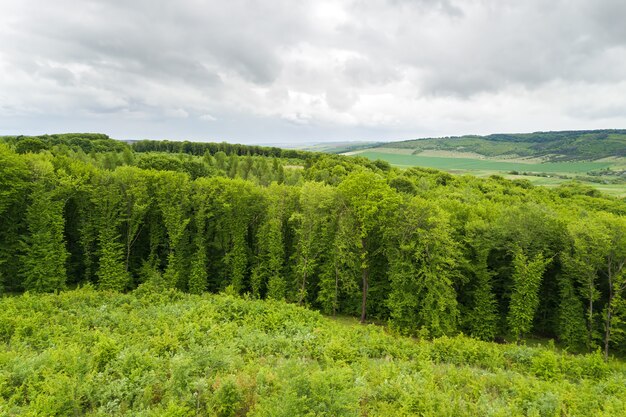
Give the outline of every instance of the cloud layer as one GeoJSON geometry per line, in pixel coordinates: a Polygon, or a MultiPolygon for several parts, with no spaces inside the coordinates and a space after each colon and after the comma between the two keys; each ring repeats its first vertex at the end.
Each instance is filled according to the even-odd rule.
{"type": "Polygon", "coordinates": [[[351,0],[339,1],[261,0],[180,0],[82,0],[4,0],[0,6],[0,134],[84,130],[105,132],[122,139],[139,137],[254,142],[285,142],[357,139],[387,140],[436,135],[590,128],[626,128],[626,27],[621,20],[626,14],[626,3],[621,0],[525,0],[351,0]]]}

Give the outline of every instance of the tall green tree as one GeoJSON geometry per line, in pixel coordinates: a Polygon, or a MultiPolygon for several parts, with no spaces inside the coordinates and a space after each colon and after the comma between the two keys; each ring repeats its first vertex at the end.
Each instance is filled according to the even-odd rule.
{"type": "Polygon", "coordinates": [[[267,189],[266,200],[268,205],[264,221],[257,233],[258,248],[257,261],[252,274],[252,287],[254,295],[259,296],[263,285],[267,285],[267,298],[284,299],[287,294],[287,289],[285,261],[286,256],[284,232],[287,224],[288,214],[295,196],[291,188],[274,183],[267,189]]]}
{"type": "Polygon", "coordinates": [[[439,336],[453,333],[457,330],[459,314],[454,284],[459,275],[458,270],[458,259],[460,255],[458,245],[451,238],[451,232],[446,213],[419,197],[414,197],[398,210],[399,215],[388,226],[388,239],[391,243],[388,253],[390,268],[391,291],[387,302],[390,310],[392,326],[407,334],[427,334],[433,336],[439,336]]]}
{"type": "Polygon", "coordinates": [[[576,350],[585,345],[587,341],[587,330],[584,313],[584,308],[576,290],[573,279],[568,274],[562,274],[559,278],[559,291],[560,299],[558,315],[558,336],[560,341],[567,347],[576,350]]]}
{"type": "Polygon", "coordinates": [[[222,254],[220,261],[224,267],[224,277],[225,281],[217,286],[222,289],[229,285],[234,293],[241,293],[246,289],[249,269],[251,249],[248,237],[262,217],[263,208],[263,199],[259,189],[247,181],[218,178],[212,178],[213,189],[211,198],[213,202],[217,230],[215,239],[222,254]]]}
{"type": "Polygon", "coordinates": [[[93,197],[96,214],[97,237],[99,266],[96,274],[98,278],[98,285],[100,289],[112,291],[124,291],[129,284],[130,278],[124,262],[125,256],[124,245],[121,240],[120,228],[123,222],[123,210],[122,191],[120,185],[112,173],[105,171],[100,173],[96,179],[97,183],[93,197]]]}
{"type": "Polygon", "coordinates": [[[26,210],[27,199],[26,199],[29,176],[29,171],[24,157],[19,156],[4,144],[0,143],[0,272],[0,290],[17,285],[15,277],[19,276],[18,263],[12,261],[20,251],[20,236],[23,235],[24,214],[26,210]]]}
{"type": "Polygon", "coordinates": [[[596,319],[599,313],[596,309],[596,303],[601,295],[599,288],[600,272],[604,265],[604,256],[610,244],[609,234],[603,224],[597,220],[595,215],[583,218],[577,219],[569,224],[568,228],[570,243],[561,254],[561,260],[563,265],[564,273],[575,280],[579,285],[580,294],[586,302],[586,326],[587,330],[586,343],[587,347],[590,351],[594,346],[596,339],[600,337],[596,324],[596,319]]]}
{"type": "Polygon", "coordinates": [[[255,296],[260,296],[263,286],[267,285],[267,298],[278,299],[284,299],[286,294],[286,285],[284,273],[284,260],[285,252],[282,231],[282,222],[277,218],[273,217],[266,220],[260,228],[257,237],[260,249],[257,258],[257,263],[252,273],[252,289],[255,296]]]}
{"type": "Polygon", "coordinates": [[[78,158],[57,157],[54,162],[59,185],[63,192],[65,203],[64,215],[65,223],[64,231],[68,251],[70,255],[67,262],[68,285],[71,285],[92,280],[97,264],[96,255],[95,222],[96,209],[93,205],[92,198],[94,181],[97,171],[94,166],[78,158]],[[88,230],[95,231],[89,236],[82,234],[88,230]],[[89,222],[89,228],[85,227],[89,222]]]}
{"type": "Polygon", "coordinates": [[[442,204],[451,215],[451,224],[453,231],[453,240],[459,242],[463,257],[459,261],[460,272],[465,277],[458,289],[460,307],[463,311],[461,317],[464,328],[471,336],[488,341],[493,340],[498,334],[500,325],[499,304],[494,289],[493,281],[495,273],[490,267],[489,258],[493,249],[493,230],[492,223],[497,214],[497,210],[493,204],[489,204],[474,202],[470,204],[464,202],[451,205],[442,204]]]}
{"type": "Polygon", "coordinates": [[[610,345],[623,340],[625,329],[621,325],[625,324],[626,316],[620,315],[626,312],[621,308],[626,297],[626,217],[620,216],[605,212],[597,214],[599,218],[608,232],[609,239],[604,256],[604,267],[603,272],[608,291],[606,304],[604,310],[604,358],[608,360],[610,345]]]}
{"type": "Polygon", "coordinates": [[[397,194],[392,190],[384,179],[371,171],[353,172],[337,187],[343,200],[338,203],[347,205],[355,220],[356,232],[360,239],[360,245],[359,254],[361,266],[361,290],[362,294],[361,309],[361,323],[365,322],[367,315],[367,299],[370,282],[371,259],[375,251],[382,250],[382,246],[376,248],[373,244],[373,237],[375,230],[381,226],[382,222],[394,208],[397,204],[397,194]]]}
{"type": "Polygon", "coordinates": [[[150,195],[149,188],[150,179],[148,171],[138,169],[134,167],[120,167],[114,173],[117,181],[120,185],[120,191],[122,195],[123,209],[122,214],[125,225],[124,239],[125,241],[125,258],[124,262],[126,271],[130,272],[130,264],[131,252],[145,223],[145,217],[152,203],[152,196],[150,195]]]}
{"type": "Polygon", "coordinates": [[[352,294],[358,294],[361,271],[361,261],[360,257],[361,239],[355,231],[357,227],[355,219],[344,205],[338,204],[333,207],[331,223],[321,241],[328,242],[321,262],[317,296],[316,299],[325,313],[335,315],[340,310],[343,298],[351,299],[352,294]]]}
{"type": "Polygon", "coordinates": [[[67,279],[66,262],[68,255],[64,238],[64,219],[63,215],[64,201],[59,195],[60,191],[57,187],[55,173],[52,165],[47,159],[34,158],[30,161],[32,177],[32,190],[29,198],[30,202],[26,212],[26,221],[28,229],[28,233],[24,240],[24,254],[20,257],[22,269],[23,285],[25,290],[36,292],[49,292],[64,289],[67,279]]]}
{"type": "Polygon", "coordinates": [[[493,274],[488,268],[487,257],[488,259],[488,249],[481,249],[477,254],[476,259],[471,264],[474,270],[475,288],[473,295],[472,305],[468,319],[470,331],[470,335],[483,340],[490,341],[496,337],[498,329],[498,309],[497,300],[493,291],[492,278],[493,274]]]}
{"type": "Polygon", "coordinates": [[[156,197],[156,201],[160,210],[168,237],[168,262],[164,275],[164,279],[168,287],[184,287],[182,280],[186,278],[184,272],[184,264],[182,258],[182,247],[184,235],[191,218],[188,215],[190,188],[188,175],[176,172],[164,171],[157,174],[155,183],[156,197]]]}
{"type": "Polygon", "coordinates": [[[547,266],[551,259],[545,259],[541,253],[537,254],[533,259],[529,259],[521,248],[515,248],[513,255],[513,273],[512,277],[513,285],[507,320],[511,334],[518,340],[531,330],[533,321],[539,304],[540,296],[539,291],[543,274],[547,266]]]}
{"type": "Polygon", "coordinates": [[[194,252],[189,275],[188,286],[189,293],[200,294],[206,290],[208,276],[207,265],[208,261],[207,257],[206,238],[206,225],[208,218],[211,214],[208,209],[208,196],[203,186],[205,181],[201,179],[195,182],[192,187],[193,194],[191,198],[193,205],[196,209],[194,217],[195,228],[194,245],[194,252]]]}
{"type": "Polygon", "coordinates": [[[314,182],[307,182],[300,188],[299,203],[299,211],[292,214],[290,221],[294,225],[296,237],[295,248],[293,256],[294,268],[297,281],[297,296],[298,304],[302,305],[309,294],[310,281],[317,271],[324,251],[330,251],[329,242],[329,229],[332,220],[331,215],[335,197],[334,189],[330,186],[314,182]]]}
{"type": "MultiPolygon", "coordinates": [[[[0,217],[12,205],[23,191],[27,184],[28,173],[28,169],[24,158],[11,151],[5,144],[0,143],[0,217]]],[[[37,181],[38,177],[32,180],[37,181]]]]}
{"type": "MultiPolygon", "coordinates": [[[[490,192],[494,199],[504,200],[499,203],[498,216],[491,222],[492,230],[490,234],[492,238],[489,260],[490,270],[494,272],[493,281],[493,288],[498,300],[500,316],[507,317],[510,310],[510,303],[518,281],[515,276],[516,272],[515,254],[520,251],[531,261],[540,254],[546,259],[558,259],[557,256],[563,249],[566,233],[561,216],[549,204],[542,204],[536,200],[527,201],[526,197],[516,198],[505,198],[511,191],[505,188],[506,183],[498,179],[492,186],[494,190],[490,192]]],[[[542,273],[539,283],[541,296],[533,314],[535,319],[533,325],[544,334],[555,331],[559,304],[558,264],[552,262],[542,273]]]]}

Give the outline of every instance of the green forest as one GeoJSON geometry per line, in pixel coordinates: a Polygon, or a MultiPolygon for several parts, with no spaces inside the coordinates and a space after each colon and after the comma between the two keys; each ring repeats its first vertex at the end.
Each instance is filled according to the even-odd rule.
{"type": "Polygon", "coordinates": [[[155,141],[120,142],[100,134],[61,134],[34,137],[0,136],[0,287],[3,294],[0,327],[0,411],[38,415],[122,414],[151,415],[535,415],[619,415],[626,412],[626,371],[620,358],[626,355],[626,201],[572,181],[551,189],[532,186],[527,180],[462,176],[424,168],[398,169],[383,161],[278,148],[214,143],[155,141]],[[347,316],[372,326],[340,325],[347,316]],[[526,347],[532,342],[548,344],[543,348],[526,347]]]}

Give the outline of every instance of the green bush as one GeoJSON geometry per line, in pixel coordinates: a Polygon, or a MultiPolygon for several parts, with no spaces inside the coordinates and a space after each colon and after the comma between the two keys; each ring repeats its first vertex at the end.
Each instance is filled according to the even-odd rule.
{"type": "Polygon", "coordinates": [[[282,302],[268,302],[219,295],[189,296],[173,290],[161,292],[143,289],[127,295],[98,292],[91,287],[52,295],[30,295],[2,298],[0,313],[4,339],[0,346],[0,415],[86,415],[187,416],[204,415],[227,416],[391,416],[497,416],[626,415],[626,366],[619,362],[605,363],[600,353],[573,356],[553,349],[482,342],[464,336],[444,337],[430,341],[399,337],[378,326],[347,325],[324,318],[318,313],[282,302]]]}

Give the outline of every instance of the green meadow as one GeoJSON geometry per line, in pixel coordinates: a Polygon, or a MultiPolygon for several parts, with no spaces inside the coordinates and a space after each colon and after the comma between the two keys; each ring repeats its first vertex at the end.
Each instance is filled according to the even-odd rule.
{"type": "Polygon", "coordinates": [[[222,295],[191,295],[173,291],[157,293],[144,288],[129,294],[101,293],[88,287],[53,295],[31,294],[1,299],[0,317],[0,416],[104,416],[173,417],[218,416],[222,417],[363,416],[617,416],[626,413],[626,370],[621,360],[603,361],[600,354],[572,355],[554,348],[483,342],[460,335],[429,340],[404,337],[389,332],[384,327],[331,320],[314,311],[279,301],[262,301],[222,295]]]}
{"type": "Polygon", "coordinates": [[[395,166],[404,167],[420,166],[450,171],[495,171],[508,172],[512,171],[544,173],[565,173],[580,174],[609,168],[612,164],[609,162],[561,162],[531,163],[511,162],[481,159],[427,156],[401,154],[372,151],[367,151],[357,154],[372,160],[380,159],[386,161],[395,166]]]}

